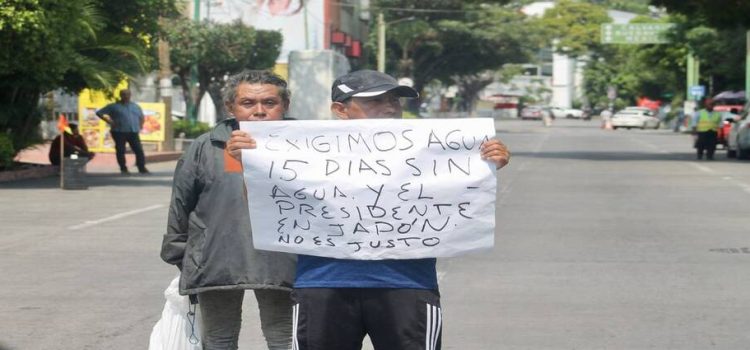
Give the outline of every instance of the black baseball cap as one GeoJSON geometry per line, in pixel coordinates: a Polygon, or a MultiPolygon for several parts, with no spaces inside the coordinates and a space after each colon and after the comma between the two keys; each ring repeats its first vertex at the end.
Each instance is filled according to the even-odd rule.
{"type": "Polygon", "coordinates": [[[381,95],[392,90],[397,96],[402,97],[415,98],[419,96],[418,92],[409,86],[399,85],[395,78],[381,72],[370,70],[358,70],[360,71],[351,72],[340,77],[335,80],[332,86],[331,98],[333,102],[342,102],[352,97],[371,97],[381,95]]]}

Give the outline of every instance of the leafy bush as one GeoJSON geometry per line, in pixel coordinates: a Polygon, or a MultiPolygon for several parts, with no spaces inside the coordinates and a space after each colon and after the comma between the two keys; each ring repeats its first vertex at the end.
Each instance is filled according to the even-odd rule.
{"type": "Polygon", "coordinates": [[[418,117],[418,115],[410,111],[408,111],[404,110],[402,113],[402,118],[405,119],[417,119],[418,117]]]}
{"type": "Polygon", "coordinates": [[[182,120],[173,121],[174,137],[180,137],[180,134],[183,133],[185,138],[195,138],[211,130],[211,127],[206,123],[197,121],[193,122],[184,119],[182,120]]]}
{"type": "MultiPolygon", "coordinates": [[[[4,166],[8,167],[12,165],[12,158],[22,150],[35,145],[43,143],[39,126],[43,114],[42,110],[37,104],[39,100],[39,94],[33,90],[26,90],[17,94],[23,98],[6,100],[3,95],[3,91],[0,91],[0,167],[4,166]],[[10,161],[6,163],[7,152],[11,151],[10,161]],[[11,144],[6,145],[7,141],[11,144]]],[[[3,84],[3,79],[0,75],[0,88],[3,84]]]]}
{"type": "Polygon", "coordinates": [[[12,141],[10,136],[4,133],[0,133],[0,169],[6,169],[11,167],[13,163],[13,159],[16,153],[15,152],[12,141]]]}

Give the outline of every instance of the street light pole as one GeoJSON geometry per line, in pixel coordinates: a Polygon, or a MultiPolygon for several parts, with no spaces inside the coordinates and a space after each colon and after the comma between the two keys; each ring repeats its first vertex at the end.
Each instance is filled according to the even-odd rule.
{"type": "MultiPolygon", "coordinates": [[[[194,95],[196,94],[195,87],[198,80],[198,72],[197,61],[191,65],[190,71],[189,92],[189,101],[186,101],[186,117],[192,125],[196,122],[197,118],[197,112],[198,106],[196,106],[194,102],[195,100],[194,95]]],[[[200,20],[200,0],[194,0],[193,5],[193,17],[194,21],[199,22],[200,20]]]]}
{"type": "Polygon", "coordinates": [[[747,100],[750,100],[750,31],[749,29],[746,33],[746,75],[745,80],[745,95],[747,100]]]}
{"type": "Polygon", "coordinates": [[[384,73],[385,71],[385,27],[384,16],[381,11],[378,15],[377,23],[378,43],[378,50],[377,61],[378,71],[384,73]]]}
{"type": "Polygon", "coordinates": [[[385,52],[386,30],[386,25],[393,24],[404,21],[410,21],[416,18],[413,16],[399,19],[386,23],[384,20],[384,16],[381,11],[378,15],[377,24],[378,44],[378,48],[377,61],[378,71],[385,73],[385,52]]]}
{"type": "MultiPolygon", "coordinates": [[[[158,42],[159,74],[159,94],[165,106],[165,115],[164,132],[165,138],[160,147],[161,151],[174,151],[174,141],[172,117],[172,94],[170,50],[168,42],[164,38],[160,38],[158,42]]],[[[164,25],[164,19],[160,18],[159,23],[164,25]]]]}

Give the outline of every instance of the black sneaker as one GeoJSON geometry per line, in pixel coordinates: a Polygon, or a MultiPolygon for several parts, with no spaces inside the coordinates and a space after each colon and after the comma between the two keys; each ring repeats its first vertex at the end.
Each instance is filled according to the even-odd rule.
{"type": "Polygon", "coordinates": [[[144,167],[144,168],[139,169],[139,173],[142,174],[150,174],[150,171],[144,167]]]}
{"type": "Polygon", "coordinates": [[[126,168],[124,168],[120,170],[120,172],[122,175],[126,175],[130,174],[129,170],[126,168]]]}

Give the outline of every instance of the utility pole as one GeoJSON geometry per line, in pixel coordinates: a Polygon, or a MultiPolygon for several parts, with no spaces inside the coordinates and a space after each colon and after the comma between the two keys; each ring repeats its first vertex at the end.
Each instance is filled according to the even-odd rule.
{"type": "MultiPolygon", "coordinates": [[[[189,92],[189,101],[186,101],[186,108],[187,110],[186,117],[193,125],[197,119],[197,107],[194,102],[196,99],[197,90],[196,92],[196,86],[198,79],[198,74],[197,61],[191,67],[190,73],[189,92]]],[[[194,21],[199,22],[200,20],[200,0],[193,0],[193,17],[194,21]]]]}
{"type": "Polygon", "coordinates": [[[385,73],[385,52],[386,30],[386,26],[405,21],[411,21],[416,18],[413,16],[399,19],[386,23],[384,20],[384,16],[381,11],[378,15],[377,23],[378,45],[378,53],[377,57],[378,71],[385,73]]]}
{"type": "Polygon", "coordinates": [[[385,27],[384,16],[382,12],[378,13],[377,26],[378,50],[377,61],[378,71],[385,73],[385,27]]]}
{"type": "Polygon", "coordinates": [[[695,57],[691,52],[687,57],[687,77],[686,86],[687,84],[686,100],[692,96],[690,90],[691,86],[698,85],[699,79],[700,62],[695,57]]]}
{"type": "Polygon", "coordinates": [[[687,64],[686,95],[683,109],[686,116],[687,115],[691,115],[697,109],[699,97],[695,95],[691,92],[691,87],[699,85],[699,73],[700,63],[698,59],[697,59],[692,52],[687,54],[687,64]]]}
{"type": "Polygon", "coordinates": [[[750,101],[750,30],[748,30],[746,34],[746,64],[745,87],[745,96],[748,101],[750,101]]]}
{"type": "MultiPolygon", "coordinates": [[[[160,148],[163,151],[174,151],[174,136],[172,118],[172,90],[170,54],[169,49],[169,44],[166,40],[160,39],[158,44],[159,72],[159,94],[165,106],[164,133],[164,140],[160,148]]],[[[160,22],[165,23],[161,19],[160,22]]]]}
{"type": "Polygon", "coordinates": [[[310,49],[309,41],[308,20],[308,13],[307,6],[303,6],[304,21],[304,25],[305,45],[305,49],[308,50],[310,49]]]}

